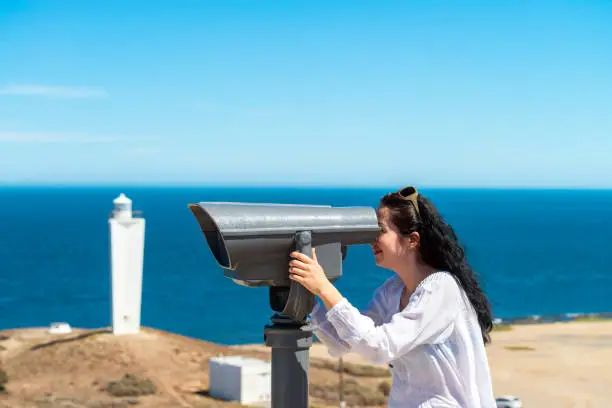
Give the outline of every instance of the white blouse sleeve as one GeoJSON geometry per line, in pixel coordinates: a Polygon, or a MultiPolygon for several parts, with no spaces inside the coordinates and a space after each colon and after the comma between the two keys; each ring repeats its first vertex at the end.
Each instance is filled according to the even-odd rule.
{"type": "MultiPolygon", "coordinates": [[[[351,346],[339,336],[333,325],[327,318],[325,308],[318,302],[311,313],[311,321],[313,325],[315,335],[327,346],[329,355],[333,357],[339,357],[351,351],[351,346]]],[[[369,317],[376,325],[381,324],[384,318],[385,309],[385,301],[386,284],[383,284],[375,291],[373,297],[364,310],[363,314],[369,317]]]]}
{"type": "Polygon", "coordinates": [[[394,314],[390,322],[377,326],[372,319],[359,313],[345,298],[329,310],[326,317],[336,330],[337,336],[349,346],[351,350],[360,354],[373,362],[382,364],[387,363],[423,344],[431,344],[441,341],[449,334],[456,316],[462,306],[460,288],[451,275],[444,272],[438,272],[429,276],[421,283],[413,294],[406,308],[401,312],[394,314]]]}
{"type": "Polygon", "coordinates": [[[313,325],[313,331],[316,336],[327,348],[329,355],[333,357],[339,357],[349,352],[350,350],[350,345],[341,339],[338,335],[332,324],[327,320],[325,308],[318,303],[317,303],[311,314],[311,321],[313,325]]]}

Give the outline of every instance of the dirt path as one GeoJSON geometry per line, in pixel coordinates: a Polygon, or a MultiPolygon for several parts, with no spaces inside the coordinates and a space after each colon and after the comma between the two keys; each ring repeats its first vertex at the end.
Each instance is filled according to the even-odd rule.
{"type": "MultiPolygon", "coordinates": [[[[152,380],[156,385],[164,390],[168,395],[172,397],[177,404],[184,408],[193,408],[193,406],[184,399],[180,394],[175,391],[172,379],[168,379],[168,372],[164,369],[168,361],[155,358],[155,350],[151,354],[151,349],[142,347],[141,345],[135,344],[129,339],[121,344],[125,352],[133,356],[134,359],[139,362],[144,372],[144,376],[152,380]]],[[[170,355],[171,361],[179,365],[174,358],[170,355]]],[[[157,344],[153,340],[150,345],[157,344]]],[[[157,349],[157,353],[161,352],[157,349]]]]}

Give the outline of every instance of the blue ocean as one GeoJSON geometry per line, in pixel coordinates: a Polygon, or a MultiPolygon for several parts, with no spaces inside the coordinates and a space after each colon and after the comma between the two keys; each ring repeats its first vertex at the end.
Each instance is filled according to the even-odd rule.
{"type": "MultiPolygon", "coordinates": [[[[109,235],[108,217],[113,207],[112,200],[123,192],[133,200],[134,210],[142,210],[146,223],[142,316],[143,325],[223,344],[258,343],[263,342],[263,328],[271,315],[267,288],[249,288],[237,285],[225,277],[217,265],[187,204],[202,201],[227,201],[326,204],[338,206],[377,206],[379,198],[388,189],[294,188],[251,188],[55,187],[1,187],[0,192],[0,329],[47,326],[52,322],[68,322],[74,327],[97,328],[111,325],[109,235]]],[[[612,311],[612,191],[431,189],[421,191],[431,199],[457,232],[491,302],[495,317],[503,318],[519,316],[612,311]]],[[[342,277],[337,282],[340,291],[359,307],[365,306],[373,290],[392,273],[375,266],[370,248],[366,246],[349,247],[342,277]]]]}

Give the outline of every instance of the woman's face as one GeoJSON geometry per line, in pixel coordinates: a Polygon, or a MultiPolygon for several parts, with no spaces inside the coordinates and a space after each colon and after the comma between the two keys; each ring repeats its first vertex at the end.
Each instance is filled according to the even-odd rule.
{"type": "Polygon", "coordinates": [[[384,268],[395,270],[397,266],[401,264],[410,248],[406,239],[402,237],[395,226],[389,220],[389,213],[388,209],[383,207],[377,211],[379,225],[381,228],[379,235],[372,247],[377,265],[384,268]]]}

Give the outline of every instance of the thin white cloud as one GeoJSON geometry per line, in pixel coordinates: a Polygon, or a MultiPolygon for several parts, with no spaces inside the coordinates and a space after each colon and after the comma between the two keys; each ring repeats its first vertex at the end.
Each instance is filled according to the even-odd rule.
{"type": "Polygon", "coordinates": [[[125,150],[125,155],[129,157],[136,158],[151,158],[159,156],[163,151],[160,147],[154,146],[141,146],[125,150]]]}
{"type": "Polygon", "coordinates": [[[256,117],[264,117],[284,115],[285,114],[290,113],[290,111],[284,108],[258,107],[241,106],[238,104],[229,104],[221,105],[206,101],[198,101],[193,105],[196,110],[205,113],[240,115],[256,117]]]}
{"type": "Polygon", "coordinates": [[[35,133],[13,132],[0,132],[0,143],[59,143],[80,144],[103,143],[109,143],[118,141],[121,139],[115,137],[99,136],[94,136],[81,134],[59,133],[35,133]]]}
{"type": "Polygon", "coordinates": [[[29,96],[39,96],[53,98],[76,99],[83,99],[107,97],[108,93],[104,90],[99,88],[86,87],[52,86],[25,84],[10,84],[0,88],[0,95],[29,96]]]}

